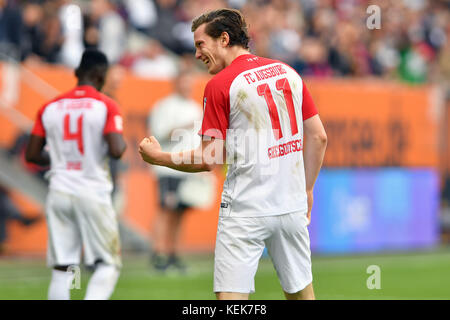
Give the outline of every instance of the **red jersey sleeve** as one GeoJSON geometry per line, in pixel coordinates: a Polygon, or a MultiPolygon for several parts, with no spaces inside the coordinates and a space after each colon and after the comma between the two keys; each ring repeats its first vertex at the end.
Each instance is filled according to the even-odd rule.
{"type": "Polygon", "coordinates": [[[38,111],[35,123],[31,132],[32,135],[34,135],[42,137],[46,137],[46,134],[44,126],[42,120],[42,116],[45,109],[45,106],[38,111]]]}
{"type": "Polygon", "coordinates": [[[228,96],[224,89],[218,86],[218,82],[210,81],[207,85],[205,89],[203,103],[203,119],[201,128],[199,134],[203,136],[207,136],[219,139],[225,140],[226,136],[226,131],[229,125],[229,118],[230,108],[228,96]]]}
{"type": "Polygon", "coordinates": [[[318,114],[318,112],[310,93],[309,92],[303,80],[303,96],[302,111],[303,121],[304,121],[308,119],[317,114],[318,114]]]}
{"type": "Polygon", "coordinates": [[[117,103],[110,99],[109,99],[105,101],[105,103],[107,107],[107,113],[105,125],[103,132],[104,136],[105,135],[109,133],[122,133],[123,131],[123,121],[117,103]]]}

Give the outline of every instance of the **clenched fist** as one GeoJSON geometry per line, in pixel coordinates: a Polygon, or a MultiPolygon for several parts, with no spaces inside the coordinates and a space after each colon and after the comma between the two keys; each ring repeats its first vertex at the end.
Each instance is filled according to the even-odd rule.
{"type": "Polygon", "coordinates": [[[153,164],[157,164],[159,157],[161,153],[161,147],[159,143],[155,137],[153,136],[152,136],[148,138],[144,138],[141,142],[139,146],[139,152],[143,160],[148,163],[153,164]]]}

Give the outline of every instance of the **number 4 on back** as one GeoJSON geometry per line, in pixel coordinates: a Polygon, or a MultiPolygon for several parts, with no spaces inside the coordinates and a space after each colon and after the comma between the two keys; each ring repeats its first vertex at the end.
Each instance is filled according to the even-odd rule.
{"type": "Polygon", "coordinates": [[[82,132],[83,124],[83,115],[80,115],[77,120],[77,128],[76,132],[70,132],[70,114],[66,114],[64,118],[64,134],[63,139],[66,140],[75,140],[77,141],[78,149],[83,156],[84,152],[84,149],[82,132]]]}

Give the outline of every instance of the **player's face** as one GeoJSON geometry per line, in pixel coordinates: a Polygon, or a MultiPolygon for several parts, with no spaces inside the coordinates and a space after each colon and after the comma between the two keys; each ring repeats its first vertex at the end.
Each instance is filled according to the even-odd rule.
{"type": "Polygon", "coordinates": [[[226,67],[225,60],[223,56],[225,53],[222,43],[219,39],[215,39],[206,34],[205,29],[207,24],[203,24],[198,27],[194,33],[194,41],[196,49],[195,57],[203,62],[207,66],[209,74],[215,74],[219,72],[226,67]]]}

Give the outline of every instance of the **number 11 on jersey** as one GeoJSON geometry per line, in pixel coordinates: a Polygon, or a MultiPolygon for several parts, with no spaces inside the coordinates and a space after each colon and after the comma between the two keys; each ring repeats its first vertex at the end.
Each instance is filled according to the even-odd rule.
{"type": "MultiPolygon", "coordinates": [[[[269,85],[266,83],[257,86],[258,95],[259,95],[264,97],[269,109],[269,115],[271,119],[273,132],[276,140],[280,140],[283,136],[276,104],[273,98],[269,85]]],[[[288,78],[283,78],[276,81],[276,90],[282,90],[290,120],[291,131],[292,135],[298,134],[298,126],[296,117],[294,103],[291,88],[287,79],[288,78]]]]}

